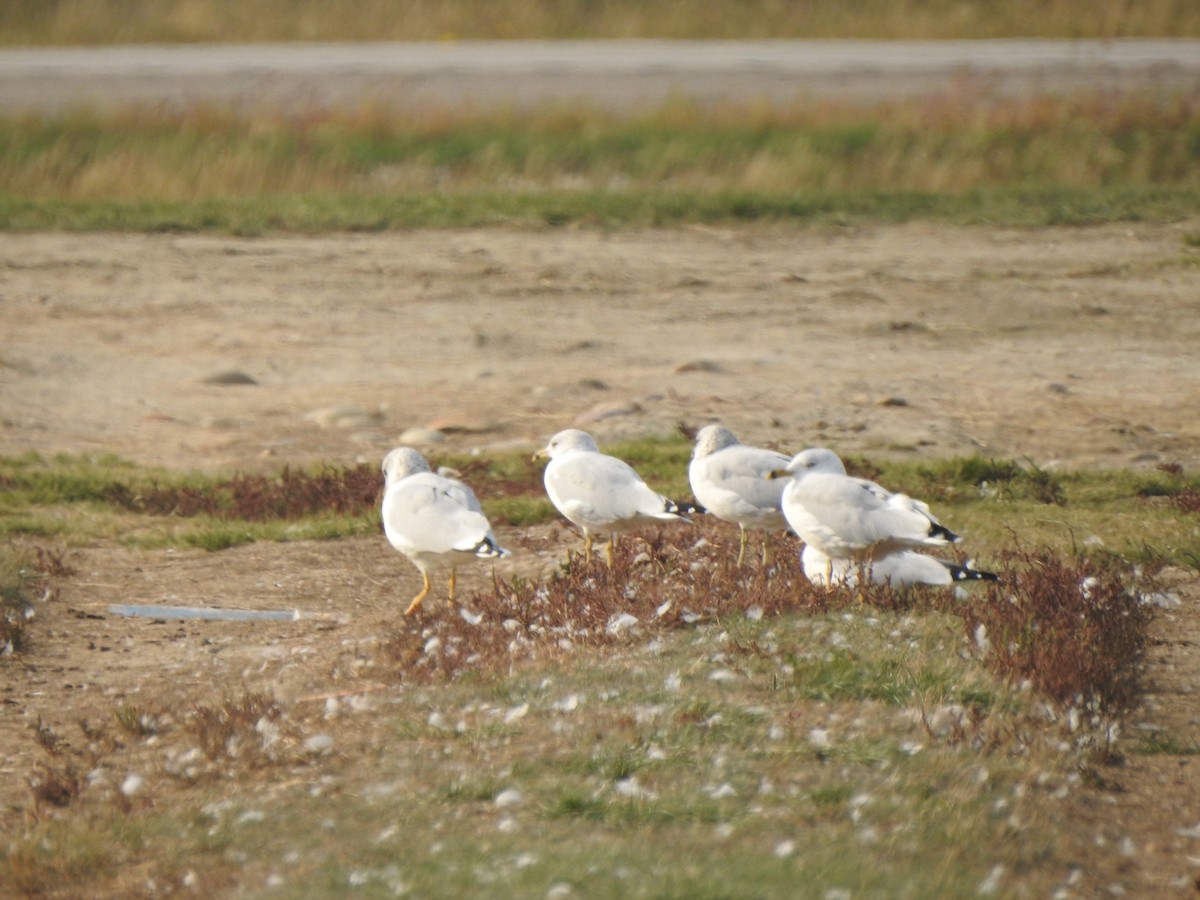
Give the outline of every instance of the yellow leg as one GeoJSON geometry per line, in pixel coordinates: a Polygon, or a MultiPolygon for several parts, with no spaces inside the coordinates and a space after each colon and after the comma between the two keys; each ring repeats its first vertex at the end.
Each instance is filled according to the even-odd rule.
{"type": "Polygon", "coordinates": [[[590,565],[591,559],[592,543],[593,545],[592,535],[585,530],[585,543],[584,547],[585,551],[585,563],[590,565]]]}
{"type": "Polygon", "coordinates": [[[736,567],[739,568],[742,566],[747,540],[746,532],[744,527],[739,526],[740,534],[740,542],[739,553],[736,562],[736,567]]]}
{"type": "Polygon", "coordinates": [[[764,531],[764,535],[762,551],[762,565],[764,570],[768,564],[768,536],[764,531]]]}
{"type": "Polygon", "coordinates": [[[455,598],[456,576],[456,571],[453,566],[450,571],[448,586],[448,599],[452,604],[455,598]]]}
{"type": "Polygon", "coordinates": [[[615,537],[615,533],[610,533],[608,541],[606,545],[606,560],[607,566],[611,569],[613,560],[615,537]]]}
{"type": "Polygon", "coordinates": [[[423,582],[423,588],[411,602],[404,614],[406,616],[410,615],[420,608],[431,587],[427,572],[422,572],[423,582]]]}
{"type": "Polygon", "coordinates": [[[833,567],[832,558],[827,557],[825,568],[825,585],[828,589],[832,589],[833,585],[832,576],[833,567]]]}

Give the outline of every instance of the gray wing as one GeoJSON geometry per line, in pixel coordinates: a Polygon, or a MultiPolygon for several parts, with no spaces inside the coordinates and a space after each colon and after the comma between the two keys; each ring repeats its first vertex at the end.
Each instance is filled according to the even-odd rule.
{"type": "Polygon", "coordinates": [[[788,482],[784,479],[768,479],[767,475],[786,466],[790,458],[767,450],[739,445],[724,449],[710,456],[695,460],[689,467],[689,482],[696,497],[706,509],[721,518],[747,524],[755,520],[779,515],[782,505],[782,493],[788,482]]]}
{"type": "Polygon", "coordinates": [[[459,482],[427,473],[404,479],[386,492],[383,503],[383,518],[385,531],[391,543],[404,553],[421,553],[474,552],[480,543],[492,538],[490,526],[473,491],[459,482]]]}
{"type": "Polygon", "coordinates": [[[904,546],[939,545],[946,543],[944,539],[930,536],[930,517],[908,506],[898,507],[887,502],[876,492],[863,485],[859,479],[836,475],[813,475],[802,479],[797,485],[793,495],[809,516],[849,547],[863,548],[878,544],[904,546]]]}
{"type": "Polygon", "coordinates": [[[664,513],[664,499],[650,489],[631,467],[616,458],[596,453],[575,453],[550,462],[545,473],[545,485],[550,498],[569,520],[587,527],[597,527],[642,516],[676,518],[664,513]]]}

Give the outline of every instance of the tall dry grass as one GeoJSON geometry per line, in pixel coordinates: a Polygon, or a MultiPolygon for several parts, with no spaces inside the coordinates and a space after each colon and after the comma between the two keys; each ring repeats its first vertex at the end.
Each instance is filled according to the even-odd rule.
{"type": "Polygon", "coordinates": [[[820,104],[781,108],[703,110],[678,104],[630,119],[595,110],[550,109],[526,114],[501,111],[470,118],[437,113],[399,118],[379,108],[245,116],[204,107],[180,111],[78,112],[51,118],[0,118],[0,195],[36,201],[177,201],[284,196],[579,193],[712,195],[727,192],[778,196],[803,191],[861,194],[879,190],[948,193],[1015,187],[1200,186],[1200,96],[1095,96],[1084,100],[1042,99],[985,104],[966,96],[870,108],[846,109],[820,104]]]}

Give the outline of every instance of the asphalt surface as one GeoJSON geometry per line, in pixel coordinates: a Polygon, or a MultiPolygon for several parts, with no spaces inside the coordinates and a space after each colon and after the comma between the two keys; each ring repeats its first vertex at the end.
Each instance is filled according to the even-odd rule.
{"type": "Polygon", "coordinates": [[[435,107],[490,108],[579,103],[621,111],[652,107],[677,97],[703,104],[760,102],[787,103],[815,98],[864,102],[956,93],[978,98],[1113,91],[1200,91],[1200,41],[1163,39],[1108,41],[1042,41],[1020,40],[911,42],[847,41],[579,41],[137,46],[0,50],[0,109],[51,111],[86,105],[105,107],[138,105],[181,106],[204,103],[243,108],[299,109],[375,105],[399,110],[435,107]]]}

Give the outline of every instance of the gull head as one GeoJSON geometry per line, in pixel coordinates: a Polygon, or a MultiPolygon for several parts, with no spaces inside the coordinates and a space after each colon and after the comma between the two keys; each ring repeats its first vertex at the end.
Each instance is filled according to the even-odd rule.
{"type": "Polygon", "coordinates": [[[809,473],[836,474],[847,474],[844,465],[836,453],[826,448],[809,448],[795,455],[785,468],[770,472],[765,477],[769,479],[789,477],[798,479],[809,473]]]}
{"type": "Polygon", "coordinates": [[[718,424],[712,424],[704,427],[697,432],[695,444],[692,455],[692,459],[701,459],[727,447],[734,446],[740,443],[734,434],[728,429],[718,424]]]}
{"type": "Polygon", "coordinates": [[[385,483],[389,484],[414,474],[431,471],[431,467],[421,453],[414,449],[406,447],[400,447],[392,450],[383,458],[381,469],[385,479],[385,483]]]}
{"type": "Polygon", "coordinates": [[[552,437],[546,447],[536,453],[534,459],[551,459],[571,451],[577,451],[598,452],[598,447],[594,439],[587,433],[577,429],[567,429],[556,434],[552,437]]]}

